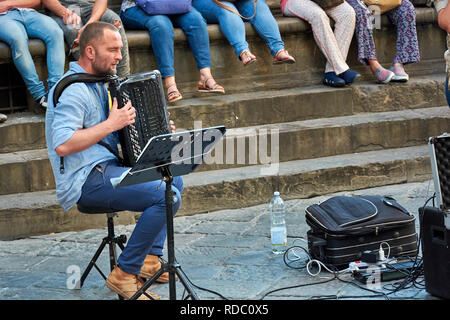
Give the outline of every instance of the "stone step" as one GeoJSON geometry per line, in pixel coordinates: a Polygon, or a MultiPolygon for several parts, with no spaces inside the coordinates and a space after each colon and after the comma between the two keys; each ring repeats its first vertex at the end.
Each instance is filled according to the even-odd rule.
{"type": "MultiPolygon", "coordinates": [[[[240,208],[269,202],[274,190],[280,191],[284,199],[307,198],[339,191],[349,191],[386,185],[429,180],[431,175],[427,145],[374,151],[313,159],[292,161],[280,163],[276,170],[268,171],[265,166],[257,165],[248,167],[244,170],[237,168],[207,172],[197,172],[184,176],[185,188],[183,195],[183,202],[178,215],[188,215],[224,209],[240,208]]],[[[0,240],[8,240],[33,235],[105,227],[105,215],[88,215],[79,213],[74,207],[65,214],[57,203],[54,190],[34,192],[20,193],[0,196],[0,240]]],[[[131,224],[135,222],[140,213],[119,213],[119,224],[131,224]]]]}
{"type": "Polygon", "coordinates": [[[55,188],[55,184],[52,170],[46,149],[36,149],[10,153],[0,154],[0,194],[9,194],[47,190],[55,188]]]}
{"type": "Polygon", "coordinates": [[[243,127],[277,123],[344,116],[372,112],[392,111],[441,106],[446,104],[444,89],[445,74],[435,74],[424,77],[418,77],[411,79],[407,84],[392,83],[388,85],[382,85],[371,82],[361,82],[349,87],[336,89],[321,85],[278,90],[272,90],[214,96],[203,98],[182,99],[170,108],[171,117],[175,120],[178,127],[193,129],[195,121],[200,121],[204,127],[224,125],[228,128],[243,127]]]}
{"type": "MultiPolygon", "coordinates": [[[[375,150],[396,148],[419,145],[426,143],[429,137],[447,132],[450,124],[450,116],[447,106],[440,107],[362,114],[341,117],[327,118],[239,128],[229,129],[225,137],[198,171],[206,171],[271,163],[307,159],[375,150]]],[[[45,149],[9,153],[0,155],[0,194],[6,194],[47,190],[54,188],[53,175],[47,154],[45,149]]]]}
{"type": "MultiPolygon", "coordinates": [[[[48,191],[44,191],[21,193],[0,196],[0,240],[8,240],[26,237],[33,235],[54,233],[66,231],[72,231],[106,227],[106,214],[82,214],[75,207],[64,213],[56,199],[56,193],[54,189],[48,191]]],[[[119,216],[115,219],[115,223],[120,224],[131,224],[136,223],[136,214],[129,212],[121,212],[119,216]]]]}
{"type": "Polygon", "coordinates": [[[429,163],[429,150],[427,144],[419,146],[382,150],[340,155],[321,158],[281,162],[278,168],[270,169],[263,165],[249,166],[244,170],[237,168],[204,172],[198,172],[184,177],[185,185],[182,208],[182,214],[192,214],[229,208],[240,208],[268,202],[276,189],[282,194],[284,199],[292,199],[307,198],[339,191],[354,190],[400,183],[419,181],[424,181],[431,178],[431,167],[429,163]]]}
{"type": "Polygon", "coordinates": [[[15,151],[28,150],[42,148],[46,147],[45,138],[45,132],[44,117],[39,115],[35,115],[29,112],[25,112],[21,113],[15,113],[8,116],[8,120],[0,125],[0,135],[3,139],[0,139],[0,153],[15,152],[15,151]]]}
{"type": "MultiPolygon", "coordinates": [[[[174,106],[169,107],[172,119],[174,119],[178,128],[193,129],[196,121],[200,121],[203,127],[224,125],[228,128],[244,127],[281,122],[288,122],[312,119],[336,117],[371,112],[391,111],[441,106],[446,104],[443,86],[445,79],[445,74],[436,74],[431,76],[412,78],[407,84],[400,84],[378,85],[373,83],[363,82],[347,88],[337,89],[321,86],[315,86],[276,90],[272,90],[210,96],[199,96],[195,98],[181,100],[174,106]]],[[[45,148],[44,117],[34,115],[30,113],[18,113],[10,115],[8,121],[0,125],[0,153],[45,148]]]]}

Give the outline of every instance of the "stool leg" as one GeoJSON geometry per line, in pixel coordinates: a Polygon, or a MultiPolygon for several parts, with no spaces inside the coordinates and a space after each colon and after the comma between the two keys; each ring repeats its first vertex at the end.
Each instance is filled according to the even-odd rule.
{"type": "MultiPolygon", "coordinates": [[[[109,255],[110,267],[111,273],[115,267],[117,263],[117,256],[116,245],[118,245],[123,251],[126,240],[125,236],[116,237],[114,230],[114,224],[113,217],[117,214],[113,213],[107,213],[107,222],[108,236],[103,239],[101,244],[85,270],[79,281],[79,289],[83,286],[85,280],[93,267],[94,267],[98,270],[102,277],[106,280],[107,278],[99,268],[96,264],[98,258],[104,249],[107,244],[109,245],[109,255]]],[[[119,299],[122,300],[124,299],[118,294],[119,299]]]]}
{"type": "MultiPolygon", "coordinates": [[[[117,259],[116,244],[120,243],[115,235],[113,217],[117,214],[115,213],[108,213],[107,216],[107,220],[109,244],[109,251],[110,267],[111,273],[117,264],[117,259]]],[[[123,300],[122,296],[118,295],[119,300],[123,300]]]]}
{"type": "Polygon", "coordinates": [[[108,238],[104,238],[102,241],[101,245],[100,245],[95,254],[91,260],[88,266],[85,270],[82,276],[81,276],[79,284],[80,284],[79,288],[81,289],[86,278],[90,272],[92,268],[95,264],[97,260],[104,248],[108,242],[108,238]]]}
{"type": "Polygon", "coordinates": [[[117,263],[117,258],[116,245],[117,244],[113,241],[109,243],[109,250],[110,264],[110,268],[112,272],[117,263]]]}
{"type": "Polygon", "coordinates": [[[110,268],[112,272],[117,263],[116,242],[116,240],[114,228],[114,220],[113,222],[114,213],[112,214],[108,213],[107,216],[108,237],[109,239],[109,250],[110,268]]]}

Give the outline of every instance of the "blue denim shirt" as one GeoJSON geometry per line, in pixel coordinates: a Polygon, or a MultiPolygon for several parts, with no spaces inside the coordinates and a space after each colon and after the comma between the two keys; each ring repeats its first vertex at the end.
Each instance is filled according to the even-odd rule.
{"type": "MultiPolygon", "coordinates": [[[[74,83],[65,89],[60,97],[56,107],[52,103],[55,86],[49,93],[45,125],[47,149],[51,163],[56,184],[56,190],[57,198],[64,211],[68,211],[80,199],[82,187],[91,171],[96,165],[111,159],[115,159],[114,155],[103,146],[96,144],[80,152],[64,156],[64,173],[60,173],[60,157],[55,153],[55,148],[70,139],[76,130],[91,127],[107,119],[109,112],[109,99],[107,89],[103,83],[74,83]]],[[[107,143],[117,151],[117,146],[119,142],[117,132],[107,136],[103,141],[107,143]]],[[[70,62],[69,70],[64,76],[79,72],[87,72],[76,62],[70,62]]]]}

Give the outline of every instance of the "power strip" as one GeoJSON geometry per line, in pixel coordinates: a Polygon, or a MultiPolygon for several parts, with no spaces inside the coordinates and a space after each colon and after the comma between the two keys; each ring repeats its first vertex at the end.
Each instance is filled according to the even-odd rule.
{"type": "Polygon", "coordinates": [[[391,259],[385,259],[382,261],[378,261],[375,263],[370,263],[362,261],[355,261],[350,263],[349,266],[349,270],[350,272],[359,271],[363,271],[369,268],[383,267],[387,264],[390,264],[397,263],[397,259],[393,258],[391,259]]]}
{"type": "Polygon", "coordinates": [[[374,280],[374,278],[378,277],[379,281],[383,282],[401,279],[407,276],[413,268],[414,262],[407,260],[409,261],[400,261],[393,263],[383,263],[379,265],[373,263],[372,266],[352,270],[352,275],[355,279],[364,284],[374,280]]]}

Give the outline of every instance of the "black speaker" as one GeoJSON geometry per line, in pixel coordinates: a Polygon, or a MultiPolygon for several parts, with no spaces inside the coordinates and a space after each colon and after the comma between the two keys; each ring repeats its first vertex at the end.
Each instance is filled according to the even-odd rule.
{"type": "Polygon", "coordinates": [[[448,215],[438,208],[432,207],[419,208],[419,216],[421,233],[422,253],[423,264],[424,268],[425,286],[426,291],[432,295],[450,300],[450,230],[446,228],[444,220],[448,215]]]}

